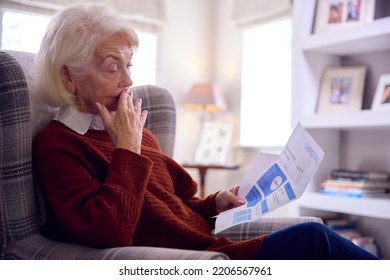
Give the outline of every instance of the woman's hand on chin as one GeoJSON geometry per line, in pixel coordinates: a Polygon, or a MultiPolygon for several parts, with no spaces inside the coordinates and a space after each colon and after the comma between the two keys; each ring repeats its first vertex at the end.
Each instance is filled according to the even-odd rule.
{"type": "Polygon", "coordinates": [[[113,112],[109,112],[105,106],[99,103],[96,103],[99,114],[102,118],[105,129],[109,134],[113,143],[116,148],[124,148],[139,154],[141,150],[142,133],[147,117],[147,110],[141,111],[142,99],[138,98],[133,104],[133,92],[131,91],[125,90],[120,94],[117,111],[113,112]]]}

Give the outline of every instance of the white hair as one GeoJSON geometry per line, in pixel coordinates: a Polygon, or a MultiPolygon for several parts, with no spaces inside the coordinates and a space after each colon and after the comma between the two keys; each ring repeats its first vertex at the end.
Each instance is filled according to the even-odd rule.
{"type": "Polygon", "coordinates": [[[49,24],[35,60],[35,87],[38,97],[45,103],[53,107],[60,107],[68,105],[73,105],[75,101],[74,96],[67,91],[61,79],[61,70],[63,66],[67,67],[72,75],[82,76],[86,68],[92,61],[96,46],[103,42],[113,35],[118,34],[123,35],[129,42],[129,47],[134,49],[138,47],[138,37],[136,33],[129,23],[118,14],[112,11],[105,6],[98,4],[77,4],[66,8],[60,11],[54,16],[49,24]]]}

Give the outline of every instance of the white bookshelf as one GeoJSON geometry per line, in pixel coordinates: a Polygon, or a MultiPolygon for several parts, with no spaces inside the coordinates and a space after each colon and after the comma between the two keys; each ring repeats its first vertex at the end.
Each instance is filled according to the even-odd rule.
{"type": "Polygon", "coordinates": [[[361,53],[385,50],[389,49],[390,39],[390,18],[381,18],[366,24],[345,29],[335,30],[337,31],[318,33],[310,36],[301,41],[301,49],[306,52],[318,52],[339,55],[361,54],[361,53]]]}
{"type": "MultiPolygon", "coordinates": [[[[362,220],[362,232],[375,236],[381,248],[383,257],[390,258],[390,198],[352,198],[326,195],[319,193],[320,185],[334,168],[367,169],[381,169],[390,170],[390,111],[374,111],[370,110],[379,76],[390,72],[390,5],[385,4],[381,9],[381,17],[365,24],[336,29],[315,34],[312,33],[315,10],[315,0],[298,0],[294,2],[293,18],[294,22],[293,81],[293,127],[296,122],[300,122],[318,142],[325,152],[325,157],[318,171],[308,187],[307,192],[292,205],[299,215],[349,215],[362,220]],[[367,66],[367,75],[362,106],[362,110],[355,112],[323,113],[316,113],[317,100],[323,71],[328,67],[347,66],[363,66],[367,66]]],[[[379,5],[382,0],[377,0],[379,5]]]]}
{"type": "Polygon", "coordinates": [[[390,200],[386,198],[367,198],[363,199],[359,198],[353,198],[338,196],[329,195],[325,195],[318,193],[313,192],[302,195],[300,199],[300,207],[327,211],[334,212],[338,212],[347,214],[363,216],[383,219],[390,220],[390,200]]]}
{"type": "Polygon", "coordinates": [[[362,130],[373,129],[390,129],[390,119],[389,112],[381,111],[362,110],[358,112],[340,113],[324,113],[308,116],[301,116],[300,121],[305,128],[320,129],[333,129],[337,130],[344,129],[344,130],[351,129],[358,129],[362,130]]]}

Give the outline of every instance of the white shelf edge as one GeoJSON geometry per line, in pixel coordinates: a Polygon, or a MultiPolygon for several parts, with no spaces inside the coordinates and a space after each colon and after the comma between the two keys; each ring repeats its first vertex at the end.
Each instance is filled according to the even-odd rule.
{"type": "Polygon", "coordinates": [[[304,193],[302,197],[298,199],[298,203],[299,207],[307,208],[326,211],[337,212],[356,215],[383,219],[390,220],[390,199],[384,198],[351,198],[334,195],[326,195],[318,193],[304,193]]]}
{"type": "Polygon", "coordinates": [[[305,116],[300,116],[299,121],[305,128],[320,129],[371,129],[390,128],[390,111],[382,111],[362,110],[358,112],[348,112],[326,113],[321,113],[305,116]]]}
{"type": "Polygon", "coordinates": [[[369,23],[348,27],[338,29],[334,29],[330,32],[324,32],[308,36],[301,41],[301,49],[304,51],[309,51],[326,53],[340,55],[345,55],[375,51],[390,49],[389,41],[390,43],[390,17],[385,17],[373,21],[369,23]],[[365,41],[365,44],[360,43],[365,41]]]}

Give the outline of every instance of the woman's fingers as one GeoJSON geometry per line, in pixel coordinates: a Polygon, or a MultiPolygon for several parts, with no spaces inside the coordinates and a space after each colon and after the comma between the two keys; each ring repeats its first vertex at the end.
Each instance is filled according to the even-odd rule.
{"type": "Polygon", "coordinates": [[[224,192],[223,197],[228,205],[239,206],[245,203],[245,202],[236,195],[236,193],[234,193],[229,190],[224,192]]]}
{"type": "Polygon", "coordinates": [[[237,195],[239,187],[239,186],[232,188],[228,190],[224,190],[218,193],[218,194],[216,198],[216,202],[217,212],[219,213],[226,210],[243,205],[245,202],[244,200],[240,199],[237,195]]]}
{"type": "Polygon", "coordinates": [[[144,124],[145,125],[147,117],[148,112],[147,110],[143,110],[142,112],[142,100],[141,98],[137,98],[135,102],[132,101],[133,97],[133,93],[130,89],[129,100],[127,101],[131,104],[127,105],[130,107],[128,108],[134,108],[134,110],[139,117],[143,128],[144,124]]]}
{"type": "Polygon", "coordinates": [[[149,111],[145,110],[141,112],[140,120],[142,124],[142,127],[144,127],[144,125],[145,125],[148,113],[148,112],[149,111]]]}
{"type": "Polygon", "coordinates": [[[229,191],[234,194],[237,195],[238,193],[238,189],[239,191],[240,186],[234,186],[236,187],[232,187],[229,191]]]}
{"type": "Polygon", "coordinates": [[[104,127],[105,127],[108,131],[111,126],[112,121],[111,116],[109,112],[105,106],[99,103],[96,103],[96,105],[98,109],[99,114],[102,119],[104,127]]]}
{"type": "Polygon", "coordinates": [[[131,90],[130,92],[126,90],[125,90],[120,94],[119,99],[119,101],[117,111],[126,110],[124,109],[130,108],[131,110],[132,106],[132,98],[133,94],[131,90]]]}
{"type": "Polygon", "coordinates": [[[127,93],[127,106],[130,108],[134,107],[133,106],[133,92],[130,90],[128,89],[123,92],[126,93],[127,93]]]}
{"type": "MultiPolygon", "coordinates": [[[[130,90],[126,90],[123,92],[122,93],[120,98],[120,103],[124,106],[125,106],[126,103],[128,109],[133,110],[137,114],[135,115],[141,116],[142,99],[141,98],[137,98],[134,103],[133,100],[134,93],[130,90]],[[122,97],[123,99],[122,101],[121,99],[122,97]]],[[[124,107],[122,107],[122,108],[126,108],[124,107]]]]}
{"type": "Polygon", "coordinates": [[[147,119],[147,111],[141,109],[142,101],[139,97],[133,104],[133,91],[125,90],[120,94],[119,98],[117,111],[113,112],[109,112],[105,106],[99,103],[96,103],[97,108],[99,109],[99,113],[103,121],[104,126],[106,130],[110,135],[115,147],[124,148],[139,153],[142,140],[142,131],[147,119]]]}

